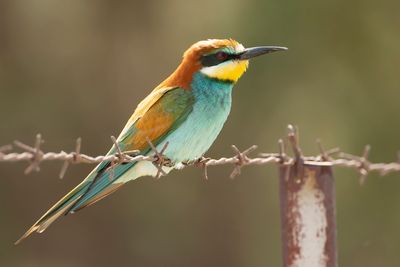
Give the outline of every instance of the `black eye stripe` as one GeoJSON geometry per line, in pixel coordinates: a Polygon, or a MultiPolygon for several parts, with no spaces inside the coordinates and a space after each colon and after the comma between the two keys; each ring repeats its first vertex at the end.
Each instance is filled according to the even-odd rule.
{"type": "Polygon", "coordinates": [[[227,56],[225,59],[221,60],[216,57],[217,53],[212,54],[206,55],[201,57],[201,62],[203,66],[214,66],[226,61],[239,58],[239,55],[232,54],[228,54],[227,52],[227,56]]]}

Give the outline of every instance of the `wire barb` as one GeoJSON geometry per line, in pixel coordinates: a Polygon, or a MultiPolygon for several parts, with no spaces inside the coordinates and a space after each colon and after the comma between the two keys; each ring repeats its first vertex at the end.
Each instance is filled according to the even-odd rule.
{"type": "Polygon", "coordinates": [[[317,139],[316,141],[320,154],[321,159],[325,161],[329,161],[331,159],[330,157],[325,150],[322,144],[320,139],[317,139]]]}
{"type": "Polygon", "coordinates": [[[241,174],[241,169],[249,163],[249,159],[247,155],[256,149],[257,149],[257,146],[255,145],[252,146],[242,152],[234,145],[231,145],[232,148],[236,154],[237,161],[235,164],[235,166],[231,174],[230,173],[230,178],[232,179],[241,174]]]}
{"type": "Polygon", "coordinates": [[[286,150],[285,142],[281,139],[278,140],[279,156],[280,160],[280,164],[282,167],[286,167],[285,171],[284,176],[285,181],[288,181],[290,176],[290,168],[289,168],[286,166],[291,164],[289,159],[285,152],[286,150]]]}
{"type": "Polygon", "coordinates": [[[151,141],[147,136],[146,140],[152,150],[154,154],[154,159],[152,163],[158,170],[156,175],[155,178],[158,179],[162,176],[164,176],[167,174],[163,169],[164,166],[171,167],[173,166],[172,162],[167,158],[164,155],[164,153],[167,148],[170,142],[166,142],[160,151],[158,151],[154,144],[151,141]]]}
{"type": "MultiPolygon", "coordinates": [[[[293,126],[294,125],[289,124],[288,127],[288,139],[291,145],[294,155],[294,160],[293,164],[295,164],[297,173],[301,173],[303,172],[304,162],[304,157],[301,150],[299,146],[299,133],[298,128],[293,126]]],[[[287,180],[288,178],[290,176],[287,176],[287,180]]]]}
{"type": "Polygon", "coordinates": [[[40,147],[43,142],[41,134],[37,134],[36,136],[35,145],[32,147],[21,142],[17,140],[13,142],[15,145],[20,148],[31,154],[30,161],[31,162],[25,170],[24,173],[27,174],[32,173],[30,172],[35,171],[39,172],[40,170],[40,163],[42,160],[44,154],[40,149],[40,147]]]}
{"type": "Polygon", "coordinates": [[[115,169],[118,165],[132,161],[131,160],[131,156],[134,155],[138,155],[140,151],[139,150],[125,151],[122,150],[118,141],[114,136],[111,136],[110,138],[113,144],[113,146],[116,150],[117,152],[113,155],[115,156],[114,160],[111,161],[110,166],[108,169],[109,175],[109,179],[111,182],[114,178],[115,173],[115,169]]]}
{"type": "Polygon", "coordinates": [[[294,155],[297,158],[295,159],[299,159],[303,157],[302,152],[299,146],[299,137],[298,128],[293,126],[294,125],[289,124],[288,127],[288,139],[291,145],[294,155]]]}
{"type": "Polygon", "coordinates": [[[361,159],[360,157],[360,162],[359,171],[361,175],[359,181],[361,186],[362,185],[364,184],[366,179],[369,172],[369,167],[370,163],[368,160],[369,153],[371,149],[371,147],[370,145],[366,145],[363,152],[361,159]]]}
{"type": "Polygon", "coordinates": [[[60,171],[59,178],[62,179],[63,179],[70,164],[71,163],[75,163],[73,164],[79,163],[81,159],[80,154],[81,149],[82,139],[80,136],[76,141],[75,151],[73,152],[71,152],[72,157],[70,159],[66,159],[63,164],[60,171]]]}

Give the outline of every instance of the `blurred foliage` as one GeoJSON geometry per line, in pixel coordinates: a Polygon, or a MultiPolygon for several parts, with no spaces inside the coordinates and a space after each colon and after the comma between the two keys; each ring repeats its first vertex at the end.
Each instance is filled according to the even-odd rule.
{"type": "MultiPolygon", "coordinates": [[[[400,63],[399,2],[391,0],[319,1],[314,0],[296,1],[227,1],[174,1],[1,0],[0,8],[0,144],[10,143],[14,138],[30,142],[38,131],[46,138],[45,150],[73,149],[75,137],[83,137],[83,153],[101,154],[110,147],[109,135],[117,135],[139,101],[177,66],[184,50],[195,41],[208,38],[235,38],[247,46],[266,45],[287,45],[291,50],[254,60],[249,70],[235,88],[233,110],[224,130],[208,155],[215,157],[231,154],[230,143],[244,148],[257,143],[262,151],[277,151],[277,138],[284,136],[287,123],[293,123],[300,127],[303,150],[309,154],[317,152],[314,140],[319,136],[326,147],[340,146],[343,151],[360,154],[364,144],[372,144],[371,159],[375,161],[394,161],[396,151],[400,146],[398,116],[400,95],[398,67],[400,63]]],[[[219,167],[210,169],[210,180],[204,181],[200,170],[192,168],[173,173],[162,179],[143,178],[131,183],[113,195],[81,213],[63,218],[41,236],[36,235],[18,246],[12,244],[45,210],[84,177],[92,166],[73,166],[62,181],[57,179],[59,165],[52,163],[43,165],[42,172],[24,177],[22,164],[1,164],[0,169],[0,211],[0,266],[281,266],[277,172],[275,167],[253,167],[244,170],[242,175],[233,181],[228,178],[230,169],[219,167]]],[[[340,266],[399,266],[400,218],[400,180],[397,174],[381,179],[372,175],[363,187],[359,186],[356,173],[350,170],[336,169],[339,260],[340,266]]]]}

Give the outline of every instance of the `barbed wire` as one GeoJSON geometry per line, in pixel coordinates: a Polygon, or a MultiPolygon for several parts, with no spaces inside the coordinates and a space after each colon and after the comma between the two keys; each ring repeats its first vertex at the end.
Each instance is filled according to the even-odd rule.
{"type": "MultiPolygon", "coordinates": [[[[278,142],[279,153],[259,153],[258,157],[250,157],[249,154],[258,148],[255,144],[242,152],[234,145],[232,145],[234,155],[230,157],[223,157],[218,159],[206,158],[204,157],[194,161],[188,162],[183,162],[184,166],[192,166],[204,168],[204,177],[208,180],[208,175],[207,170],[209,166],[226,165],[234,165],[234,168],[229,177],[233,178],[240,175],[242,167],[252,165],[264,165],[268,164],[285,165],[293,165],[296,161],[300,161],[306,165],[329,166],[338,166],[357,170],[361,174],[360,183],[363,183],[370,172],[376,172],[383,176],[395,172],[400,172],[400,160],[396,162],[382,163],[373,163],[368,160],[369,153],[371,148],[369,145],[365,146],[362,156],[358,156],[342,152],[337,148],[325,151],[319,139],[317,142],[320,154],[316,156],[304,156],[299,145],[298,129],[289,124],[287,139],[293,151],[293,156],[289,156],[286,152],[286,144],[281,138],[278,142]]],[[[111,179],[112,177],[114,168],[119,164],[130,162],[147,161],[151,162],[158,170],[156,178],[166,174],[162,167],[173,167],[174,165],[164,154],[168,147],[168,141],[159,152],[155,145],[147,138],[146,140],[153,152],[148,155],[141,155],[139,150],[127,151],[122,151],[115,137],[111,135],[111,139],[117,152],[112,154],[107,155],[91,156],[81,153],[82,141],[81,137],[77,139],[74,151],[68,153],[64,151],[56,152],[45,152],[40,149],[44,141],[39,133],[33,146],[28,145],[19,141],[14,141],[14,145],[6,145],[0,147],[0,163],[15,162],[25,161],[30,163],[23,173],[28,174],[34,171],[40,171],[40,164],[45,161],[63,161],[59,177],[63,178],[70,164],[93,164],[100,163],[104,161],[111,162],[109,169],[111,179]],[[23,150],[23,152],[14,152],[14,146],[23,150]]]]}

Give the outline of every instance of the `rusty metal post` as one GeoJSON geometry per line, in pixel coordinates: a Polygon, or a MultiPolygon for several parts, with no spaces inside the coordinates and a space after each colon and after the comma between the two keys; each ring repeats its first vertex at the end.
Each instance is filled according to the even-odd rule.
{"type": "Polygon", "coordinates": [[[331,166],[324,166],[304,164],[301,159],[295,162],[294,165],[282,165],[280,168],[280,193],[281,211],[283,259],[283,267],[337,267],[336,236],[335,195],[334,179],[331,166]]]}
{"type": "MultiPolygon", "coordinates": [[[[289,124],[289,128],[288,140],[290,141],[294,155],[294,161],[280,165],[280,194],[281,216],[281,231],[283,258],[283,267],[337,267],[336,233],[335,186],[332,168],[328,162],[309,161],[305,161],[298,143],[298,130],[289,124]]],[[[280,140],[280,153],[283,161],[285,161],[284,143],[280,140]]],[[[319,142],[322,160],[328,157],[319,142]]]]}

